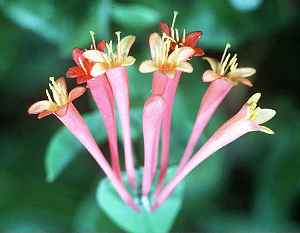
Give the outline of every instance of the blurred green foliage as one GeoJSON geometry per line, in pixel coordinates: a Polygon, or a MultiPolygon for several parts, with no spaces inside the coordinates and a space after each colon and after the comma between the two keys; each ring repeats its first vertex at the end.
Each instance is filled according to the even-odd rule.
{"type": "MultiPolygon", "coordinates": [[[[70,56],[72,47],[87,47],[90,43],[88,30],[95,30],[97,38],[112,39],[114,31],[121,30],[123,34],[136,34],[137,40],[132,51],[138,62],[129,70],[132,107],[137,109],[132,118],[140,133],[141,108],[146,97],[150,95],[151,80],[150,75],[142,75],[137,72],[137,67],[141,61],[149,57],[148,38],[150,32],[157,31],[159,19],[170,23],[173,9],[180,12],[176,25],[189,31],[202,30],[204,35],[199,42],[209,56],[219,56],[226,42],[230,42],[239,54],[241,65],[256,66],[255,86],[251,90],[240,86],[235,88],[215,115],[199,145],[226,119],[234,113],[250,93],[258,90],[263,92],[263,105],[277,109],[278,115],[270,124],[277,133],[270,137],[260,134],[248,135],[214,155],[194,171],[187,180],[183,205],[171,231],[181,232],[298,232],[300,228],[300,206],[299,183],[300,172],[299,103],[300,83],[298,67],[300,58],[299,3],[295,0],[244,0],[184,0],[169,1],[153,0],[92,0],[88,1],[30,0],[0,0],[1,49],[0,62],[0,88],[2,121],[0,139],[1,152],[0,163],[0,232],[51,232],[64,231],[87,232],[116,232],[121,231],[97,205],[95,191],[102,174],[89,156],[76,144],[66,147],[66,141],[70,140],[58,121],[52,117],[39,121],[27,116],[26,110],[29,105],[44,96],[44,89],[49,81],[46,77],[63,75],[72,62],[70,56]],[[61,171],[60,177],[52,183],[47,183],[44,168],[44,156],[48,152],[66,159],[70,156],[77,157],[61,170],[53,172],[51,180],[61,171]],[[56,151],[55,146],[60,146],[65,149],[60,155],[56,151]],[[51,136],[61,144],[51,145],[51,136]]],[[[200,82],[199,76],[208,66],[200,59],[193,59],[194,74],[184,75],[177,94],[174,111],[172,132],[171,163],[177,162],[189,135],[199,102],[206,85],[200,82]]],[[[137,163],[142,163],[143,144],[141,134],[133,136],[137,163]]],[[[87,96],[76,103],[82,113],[92,112],[94,108],[87,96]]],[[[106,140],[101,139],[101,122],[97,122],[98,136],[103,150],[107,152],[106,140]]]]}

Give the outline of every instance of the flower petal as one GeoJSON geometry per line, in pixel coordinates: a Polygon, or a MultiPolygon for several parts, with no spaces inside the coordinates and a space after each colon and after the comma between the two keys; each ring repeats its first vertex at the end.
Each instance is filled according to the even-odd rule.
{"type": "Polygon", "coordinates": [[[222,78],[222,76],[218,75],[218,74],[211,70],[207,70],[207,72],[206,70],[202,76],[203,83],[204,82],[211,82],[218,79],[222,78]]]}
{"type": "Polygon", "coordinates": [[[72,57],[77,66],[80,66],[79,57],[81,57],[83,53],[83,52],[82,50],[78,48],[74,48],[72,51],[72,57]]]}
{"type": "Polygon", "coordinates": [[[194,31],[196,32],[191,32],[187,34],[185,38],[185,42],[184,45],[189,47],[194,48],[197,44],[198,41],[202,34],[202,32],[200,31],[194,31]]]}
{"type": "Polygon", "coordinates": [[[41,119],[53,113],[48,111],[44,111],[38,114],[38,119],[41,119]]]}
{"type": "Polygon", "coordinates": [[[261,97],[261,93],[256,93],[254,94],[248,99],[247,104],[250,105],[253,103],[257,103],[261,97]]]}
{"type": "Polygon", "coordinates": [[[122,63],[122,66],[129,66],[134,64],[136,60],[134,57],[130,56],[129,56],[127,57],[126,57],[122,63]]]}
{"type": "Polygon", "coordinates": [[[139,71],[142,73],[149,73],[153,72],[157,70],[157,68],[154,64],[152,60],[147,60],[143,62],[142,62],[139,68],[139,71]]]}
{"type": "Polygon", "coordinates": [[[268,121],[273,118],[276,114],[276,111],[272,109],[263,109],[257,108],[257,112],[255,118],[255,122],[258,124],[262,124],[268,121]]]}
{"type": "Polygon", "coordinates": [[[161,57],[162,48],[163,44],[162,38],[160,37],[158,33],[152,33],[149,38],[149,42],[151,54],[152,60],[156,60],[157,58],[161,57]]]}
{"type": "Polygon", "coordinates": [[[194,49],[193,49],[189,47],[181,47],[176,49],[169,55],[168,60],[168,62],[172,63],[176,63],[177,64],[183,62],[187,60],[191,57],[192,57],[194,53],[194,49]]]}
{"type": "Polygon", "coordinates": [[[44,111],[52,110],[53,108],[54,103],[51,102],[47,100],[41,100],[43,101],[39,101],[33,104],[29,107],[28,112],[30,114],[38,114],[44,111]]]}
{"type": "Polygon", "coordinates": [[[182,71],[187,73],[191,73],[193,72],[193,68],[192,65],[187,62],[181,62],[176,68],[176,70],[182,71]]]}
{"type": "Polygon", "coordinates": [[[105,60],[103,54],[103,52],[101,52],[98,50],[88,50],[84,52],[83,55],[84,57],[93,62],[104,62],[105,60]]]}
{"type": "Polygon", "coordinates": [[[216,72],[219,65],[219,61],[213,58],[207,57],[203,57],[203,59],[207,61],[210,65],[212,70],[215,72],[216,72]]]}
{"type": "Polygon", "coordinates": [[[251,87],[253,86],[252,82],[248,79],[244,78],[240,78],[236,81],[240,82],[245,85],[251,87]]]}
{"type": "Polygon", "coordinates": [[[159,24],[159,26],[162,32],[163,32],[168,36],[172,35],[171,34],[171,30],[169,26],[165,22],[161,21],[159,24]]]}
{"type": "Polygon", "coordinates": [[[194,48],[194,52],[196,52],[192,55],[195,56],[203,56],[205,53],[203,49],[201,48],[194,48]]]}
{"type": "Polygon", "coordinates": [[[77,66],[73,67],[70,67],[67,72],[66,75],[67,77],[72,78],[76,78],[80,76],[84,76],[85,74],[83,70],[77,66]]]}
{"type": "Polygon", "coordinates": [[[260,126],[260,131],[268,134],[274,134],[274,131],[269,128],[264,126],[260,126]]]}
{"type": "Polygon", "coordinates": [[[106,45],[106,44],[105,40],[100,40],[97,45],[97,49],[102,52],[104,52],[106,45]]]}
{"type": "Polygon", "coordinates": [[[65,77],[62,77],[58,78],[55,82],[65,89],[66,91],[67,89],[67,87],[66,82],[64,78],[65,77]]]}
{"type": "Polygon", "coordinates": [[[90,75],[93,77],[96,77],[104,73],[105,73],[106,69],[105,65],[101,63],[97,63],[92,67],[90,75]]]}
{"type": "Polygon", "coordinates": [[[76,99],[82,95],[83,95],[86,90],[86,88],[84,87],[75,87],[75,88],[71,90],[68,96],[70,102],[71,102],[76,99]]]}
{"type": "Polygon", "coordinates": [[[226,76],[229,78],[235,80],[233,79],[240,78],[244,78],[249,77],[255,74],[256,72],[257,71],[253,68],[249,67],[246,67],[242,68],[237,68],[236,70],[229,72],[226,76]]]}
{"type": "Polygon", "coordinates": [[[124,56],[128,56],[130,49],[135,41],[135,36],[131,35],[130,35],[128,36],[127,36],[121,39],[120,43],[117,45],[120,49],[122,55],[124,56]]]}

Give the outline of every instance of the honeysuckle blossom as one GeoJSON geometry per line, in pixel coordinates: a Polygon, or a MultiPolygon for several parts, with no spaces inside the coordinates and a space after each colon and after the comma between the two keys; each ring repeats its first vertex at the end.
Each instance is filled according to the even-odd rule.
{"type": "Polygon", "coordinates": [[[156,199],[153,205],[153,209],[157,208],[169,196],[177,185],[197,166],[203,161],[215,152],[248,132],[259,131],[269,134],[275,133],[270,129],[261,125],[263,124],[271,119],[276,115],[276,111],[272,109],[264,109],[257,107],[257,103],[261,97],[261,93],[256,93],[245,103],[239,112],[220,127],[210,138],[181,170],[176,175],[170,182],[161,192],[156,199]]]}
{"type": "Polygon", "coordinates": [[[190,47],[194,49],[194,53],[193,56],[202,56],[205,54],[202,48],[198,47],[196,47],[199,40],[203,32],[199,31],[197,31],[188,33],[187,34],[185,28],[183,31],[181,39],[180,36],[179,29],[175,28],[175,23],[178,12],[174,11],[173,19],[171,27],[168,26],[168,24],[162,21],[160,23],[160,28],[162,32],[172,39],[170,50],[172,51],[177,47],[175,46],[182,47],[190,47]]]}
{"type": "Polygon", "coordinates": [[[85,51],[83,55],[89,60],[94,63],[93,67],[90,73],[93,77],[99,76],[104,73],[110,69],[118,67],[124,67],[132,65],[135,61],[134,57],[128,55],[131,48],[135,40],[135,36],[130,35],[125,37],[121,39],[120,32],[116,32],[117,38],[117,44],[115,50],[113,47],[113,43],[110,41],[105,43],[105,50],[101,51],[95,48],[85,51]]]}
{"type": "MultiPolygon", "coordinates": [[[[75,48],[72,53],[74,61],[77,66],[69,68],[67,72],[67,76],[71,78],[76,78],[78,84],[86,82],[88,87],[91,92],[93,98],[102,116],[104,123],[108,136],[108,141],[110,150],[112,167],[117,176],[121,181],[121,171],[120,167],[118,146],[117,135],[117,130],[115,116],[114,107],[114,103],[112,91],[109,83],[105,74],[100,75],[94,79],[90,74],[90,72],[92,67],[92,63],[87,59],[83,56],[83,52],[80,48],[75,48]]],[[[103,51],[103,45],[104,41],[103,40],[98,43],[97,49],[100,51],[103,51]]],[[[92,40],[93,42],[92,47],[96,48],[96,46],[93,32],[90,32],[92,36],[92,40]]]]}
{"type": "Polygon", "coordinates": [[[134,209],[138,211],[138,208],[131,197],[128,192],[118,178],[114,173],[105,158],[98,146],[96,142],[84,120],[80,114],[72,103],[72,99],[73,100],[77,98],[84,93],[85,89],[84,87],[78,87],[72,90],[68,95],[67,93],[65,80],[63,78],[59,78],[56,82],[52,76],[50,79],[51,83],[49,85],[53,98],[51,98],[50,94],[47,90],[46,92],[48,100],[41,101],[37,102],[31,106],[28,110],[28,114],[36,114],[45,116],[45,110],[47,114],[54,113],[57,117],[68,129],[81,143],[87,150],[103,170],[114,186],[122,199],[130,206],[134,209]]]}
{"type": "Polygon", "coordinates": [[[228,44],[227,43],[220,62],[212,58],[203,58],[209,61],[212,67],[212,70],[205,71],[201,79],[205,82],[210,82],[209,86],[202,98],[194,125],[193,129],[181,160],[178,170],[180,170],[186,163],[190,157],[193,152],[195,146],[199,140],[199,138],[207,125],[212,116],[218,107],[233,87],[237,85],[239,81],[240,82],[246,85],[251,87],[252,83],[246,78],[252,75],[256,72],[254,68],[246,67],[248,68],[238,68],[237,57],[236,53],[232,58],[230,53],[227,53],[231,45],[228,44]]]}
{"type": "Polygon", "coordinates": [[[30,114],[37,114],[39,119],[49,115],[54,114],[58,116],[63,116],[66,112],[68,107],[71,102],[79,97],[84,93],[86,89],[83,87],[77,87],[71,90],[69,94],[67,92],[66,82],[65,81],[63,77],[62,77],[55,81],[54,77],[50,77],[50,79],[49,88],[52,93],[52,98],[48,89],[46,89],[46,95],[48,99],[46,100],[39,101],[30,106],[28,110],[29,115],[30,114]]]}
{"type": "Polygon", "coordinates": [[[177,47],[170,53],[169,53],[172,40],[164,34],[163,34],[162,38],[158,33],[152,33],[149,38],[149,42],[151,53],[152,60],[147,60],[142,63],[139,68],[140,72],[145,73],[151,73],[157,71],[162,73],[171,78],[174,78],[176,71],[180,71],[190,73],[193,71],[193,67],[186,61],[195,53],[193,49],[189,47],[177,47]]]}
{"type": "Polygon", "coordinates": [[[109,81],[119,112],[121,122],[125,155],[125,165],[127,172],[129,182],[132,188],[135,189],[136,185],[134,163],[131,139],[130,122],[130,107],[128,83],[128,71],[127,66],[131,65],[135,62],[135,58],[128,55],[131,48],[135,40],[135,36],[127,36],[121,39],[120,32],[116,32],[117,40],[116,50],[114,50],[112,41],[106,42],[105,46],[106,48],[103,52],[97,49],[94,42],[94,49],[85,51],[83,54],[89,61],[94,63],[90,75],[94,77],[97,77],[105,73],[109,81]]]}
{"type": "Polygon", "coordinates": [[[237,60],[237,54],[235,54],[232,57],[230,53],[227,53],[229,48],[231,47],[230,44],[226,44],[226,45],[222,58],[220,62],[213,58],[207,57],[203,57],[203,59],[207,60],[211,66],[211,70],[206,71],[203,76],[203,81],[206,82],[210,82],[222,78],[232,82],[233,85],[238,85],[236,84],[241,83],[243,84],[251,87],[252,85],[251,81],[246,78],[252,76],[257,71],[253,68],[249,67],[244,67],[240,68],[239,69],[237,60]]]}

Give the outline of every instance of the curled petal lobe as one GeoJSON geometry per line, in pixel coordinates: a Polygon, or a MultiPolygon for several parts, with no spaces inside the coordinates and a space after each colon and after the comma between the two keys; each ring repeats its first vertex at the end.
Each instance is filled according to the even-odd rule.
{"type": "Polygon", "coordinates": [[[139,71],[142,73],[149,73],[153,72],[157,70],[157,68],[153,62],[152,60],[147,60],[142,63],[141,64],[139,68],[139,71]]]}
{"type": "Polygon", "coordinates": [[[97,63],[92,67],[90,75],[93,77],[96,77],[105,73],[106,69],[105,65],[101,63],[97,63]]]}
{"type": "Polygon", "coordinates": [[[210,70],[208,70],[206,71],[205,72],[202,77],[203,82],[211,82],[221,78],[223,77],[214,72],[210,70]]]}
{"type": "Polygon", "coordinates": [[[78,48],[74,48],[72,52],[72,57],[77,66],[80,66],[79,58],[82,56],[83,52],[82,50],[78,48]]]}
{"type": "Polygon", "coordinates": [[[44,111],[40,113],[39,113],[37,118],[40,119],[41,119],[53,113],[48,111],[44,111]]]}
{"type": "Polygon", "coordinates": [[[170,55],[168,59],[169,63],[170,62],[178,63],[183,62],[189,59],[194,53],[194,49],[193,49],[189,47],[182,47],[173,51],[170,55]]]}
{"type": "Polygon", "coordinates": [[[205,53],[203,49],[201,48],[194,48],[194,52],[193,56],[201,56],[205,55],[205,53]]]}
{"type": "Polygon", "coordinates": [[[136,60],[134,57],[130,56],[129,56],[125,58],[123,64],[122,62],[122,66],[129,66],[134,64],[136,60]]]}
{"type": "Polygon", "coordinates": [[[187,62],[181,62],[177,68],[178,71],[180,71],[188,73],[192,73],[193,71],[193,69],[192,65],[187,62]]]}
{"type": "Polygon", "coordinates": [[[84,52],[83,55],[85,58],[93,62],[105,62],[104,55],[103,57],[103,52],[101,52],[98,50],[88,50],[84,52]]]}
{"type": "Polygon", "coordinates": [[[274,134],[274,131],[269,128],[264,126],[260,126],[260,128],[259,128],[261,132],[263,132],[271,135],[274,134]]]}
{"type": "Polygon", "coordinates": [[[255,118],[255,122],[258,124],[262,124],[270,120],[276,115],[276,111],[272,109],[265,109],[257,108],[257,110],[255,118]]]}
{"type": "Polygon", "coordinates": [[[86,90],[86,88],[82,87],[76,87],[70,91],[69,96],[69,100],[70,102],[76,99],[82,95],[83,95],[86,90]]]}
{"type": "Polygon", "coordinates": [[[192,32],[188,34],[185,38],[185,42],[184,45],[190,47],[194,48],[197,44],[198,41],[202,34],[202,32],[200,31],[194,31],[196,32],[192,32]]]}
{"type": "Polygon", "coordinates": [[[66,82],[64,78],[65,77],[61,77],[57,79],[56,82],[58,84],[65,90],[67,90],[66,82]]]}
{"type": "Polygon", "coordinates": [[[127,56],[129,53],[130,49],[135,41],[135,36],[130,35],[128,36],[127,36],[121,39],[120,44],[119,42],[118,46],[122,54],[122,56],[127,56]]]}
{"type": "Polygon", "coordinates": [[[43,101],[39,101],[33,104],[29,107],[28,112],[30,114],[37,114],[41,113],[45,111],[52,110],[53,108],[53,103],[49,102],[51,101],[45,100],[41,100],[43,101]]]}
{"type": "Polygon", "coordinates": [[[218,60],[217,60],[213,58],[207,57],[203,57],[204,61],[205,60],[210,64],[212,71],[217,72],[217,67],[218,69],[219,64],[218,60]]]}
{"type": "Polygon", "coordinates": [[[249,67],[246,67],[242,68],[237,68],[236,70],[232,71],[227,74],[228,78],[233,78],[231,79],[240,78],[244,78],[249,77],[255,74],[256,72],[257,71],[253,68],[249,67]]]}
{"type": "Polygon", "coordinates": [[[67,77],[72,78],[76,78],[82,76],[86,75],[85,74],[84,72],[80,67],[76,66],[74,67],[70,67],[67,72],[67,74],[66,72],[67,77]]]}
{"type": "Polygon", "coordinates": [[[170,36],[171,34],[171,29],[170,28],[165,22],[161,21],[159,24],[161,31],[165,33],[166,35],[170,36]]]}
{"type": "Polygon", "coordinates": [[[161,54],[161,50],[163,46],[163,42],[161,37],[160,37],[158,33],[152,33],[149,38],[149,40],[151,55],[152,59],[155,60],[159,58],[161,54]]]}

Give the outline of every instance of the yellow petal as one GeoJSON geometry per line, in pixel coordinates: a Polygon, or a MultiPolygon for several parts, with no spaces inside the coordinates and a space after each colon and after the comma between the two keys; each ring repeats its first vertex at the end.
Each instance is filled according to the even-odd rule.
{"type": "Polygon", "coordinates": [[[255,74],[256,72],[257,71],[253,68],[249,67],[245,67],[243,68],[237,68],[236,70],[229,72],[226,76],[229,78],[235,79],[238,78],[244,78],[249,77],[255,74]]]}
{"type": "Polygon", "coordinates": [[[151,54],[152,59],[155,60],[158,58],[160,58],[162,56],[161,52],[162,54],[163,41],[161,37],[160,37],[158,33],[152,33],[149,38],[149,42],[151,54]]]}
{"type": "Polygon", "coordinates": [[[260,126],[260,131],[268,134],[274,134],[274,131],[269,128],[264,126],[260,126]]]}
{"type": "Polygon", "coordinates": [[[69,102],[71,102],[81,96],[86,90],[86,88],[82,87],[76,87],[70,91],[68,98],[69,98],[69,102]]]}
{"type": "Polygon", "coordinates": [[[262,124],[268,121],[274,117],[276,113],[276,111],[272,109],[263,109],[257,108],[257,110],[255,118],[255,122],[258,124],[262,124]]]}
{"type": "Polygon", "coordinates": [[[93,62],[104,62],[105,60],[103,56],[103,52],[101,52],[98,50],[88,50],[84,52],[83,55],[84,57],[93,62]]]}
{"type": "Polygon", "coordinates": [[[169,55],[168,60],[169,63],[174,63],[178,64],[187,60],[194,54],[194,50],[192,48],[188,47],[181,47],[176,49],[169,55]]]}
{"type": "Polygon", "coordinates": [[[52,111],[55,104],[47,100],[41,100],[43,101],[39,101],[33,104],[29,107],[28,112],[30,114],[38,114],[44,111],[52,111]]]}
{"type": "Polygon", "coordinates": [[[213,58],[207,57],[203,57],[203,59],[207,61],[210,65],[212,70],[215,72],[217,72],[217,67],[218,69],[219,64],[218,60],[217,60],[213,58]]]}
{"type": "Polygon", "coordinates": [[[261,97],[261,93],[256,93],[254,94],[248,99],[247,104],[251,105],[253,103],[257,103],[261,97]]]}
{"type": "Polygon", "coordinates": [[[122,66],[129,66],[134,64],[136,60],[134,57],[130,56],[129,56],[125,58],[122,64],[122,66]]]}
{"type": "Polygon", "coordinates": [[[157,70],[157,68],[154,64],[152,60],[147,60],[143,62],[142,62],[139,68],[139,71],[142,73],[149,73],[153,72],[157,70]]]}
{"type": "Polygon", "coordinates": [[[105,73],[106,69],[104,64],[98,63],[96,63],[92,68],[90,74],[92,77],[96,77],[104,73],[105,73]]]}
{"type": "Polygon", "coordinates": [[[119,44],[117,45],[120,49],[122,56],[128,56],[130,49],[135,41],[135,36],[131,35],[130,35],[128,36],[127,36],[122,39],[121,40],[119,44]]]}
{"type": "Polygon", "coordinates": [[[191,73],[193,72],[193,68],[192,65],[187,62],[182,62],[179,64],[180,65],[176,67],[176,70],[182,71],[187,73],[191,73]]]}

